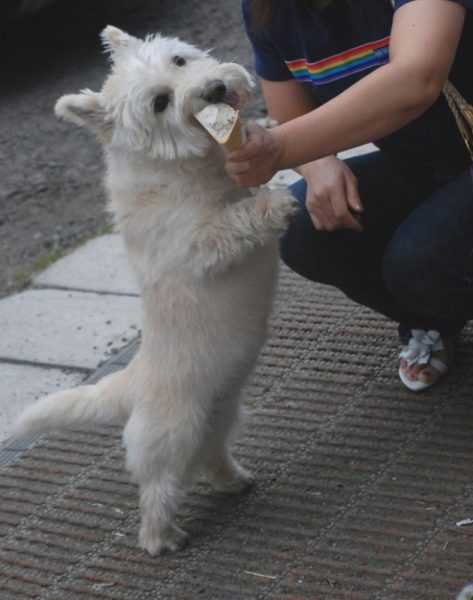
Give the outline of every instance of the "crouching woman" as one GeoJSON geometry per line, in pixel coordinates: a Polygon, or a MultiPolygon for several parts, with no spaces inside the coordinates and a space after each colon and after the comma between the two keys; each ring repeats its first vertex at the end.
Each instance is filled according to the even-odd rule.
{"type": "Polygon", "coordinates": [[[293,221],[282,242],[282,259],[294,270],[310,280],[336,286],[357,303],[369,307],[398,323],[401,342],[399,373],[402,382],[412,390],[421,390],[436,383],[452,364],[456,337],[473,314],[473,199],[472,158],[442,91],[447,77],[468,101],[473,102],[473,0],[293,0],[242,0],[244,20],[254,51],[255,65],[269,114],[280,124],[269,131],[251,123],[246,144],[227,158],[227,172],[242,187],[266,183],[279,169],[296,168],[303,177],[292,189],[302,206],[299,216],[293,221]],[[373,141],[379,151],[341,161],[336,152],[373,141]]]}

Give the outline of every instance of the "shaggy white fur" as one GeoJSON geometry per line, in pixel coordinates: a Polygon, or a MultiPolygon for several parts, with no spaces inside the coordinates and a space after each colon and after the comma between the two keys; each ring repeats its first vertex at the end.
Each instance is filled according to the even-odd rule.
{"type": "Polygon", "coordinates": [[[55,112],[62,118],[94,131],[103,142],[107,166],[106,184],[110,200],[109,207],[122,234],[141,287],[144,317],[142,343],[137,355],[125,369],[101,380],[97,385],[83,386],[48,396],[26,410],[13,428],[11,438],[86,422],[123,422],[128,468],[140,488],[141,523],[139,545],[153,555],[178,548],[185,534],[174,524],[179,498],[199,469],[220,492],[240,493],[251,481],[251,476],[233,460],[228,447],[228,439],[238,420],[240,390],[253,367],[263,343],[277,275],[277,238],[297,209],[295,200],[285,191],[262,190],[255,198],[238,188],[224,172],[224,152],[191,116],[210,102],[224,101],[239,109],[250,99],[251,78],[241,66],[231,63],[221,64],[205,53],[177,39],[155,36],[140,40],[110,26],[101,34],[112,58],[112,71],[99,94],[88,90],[58,99],[55,112]]]}

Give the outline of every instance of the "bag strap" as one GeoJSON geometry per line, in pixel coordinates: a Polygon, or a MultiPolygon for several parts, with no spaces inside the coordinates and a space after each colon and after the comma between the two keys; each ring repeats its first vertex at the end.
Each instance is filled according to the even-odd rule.
{"type": "Polygon", "coordinates": [[[473,106],[467,103],[467,102],[456,88],[449,80],[446,80],[443,89],[443,93],[455,118],[458,128],[469,151],[470,155],[473,161],[473,106]]]}

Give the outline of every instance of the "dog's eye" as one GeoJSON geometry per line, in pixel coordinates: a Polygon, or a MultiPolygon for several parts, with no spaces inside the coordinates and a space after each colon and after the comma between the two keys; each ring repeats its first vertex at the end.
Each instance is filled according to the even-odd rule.
{"type": "Polygon", "coordinates": [[[179,56],[174,56],[172,60],[174,64],[180,67],[185,65],[186,64],[186,60],[183,58],[179,56]]]}
{"type": "Polygon", "coordinates": [[[167,94],[163,94],[156,96],[153,107],[155,112],[157,113],[162,112],[166,109],[169,103],[169,95],[167,94]]]}

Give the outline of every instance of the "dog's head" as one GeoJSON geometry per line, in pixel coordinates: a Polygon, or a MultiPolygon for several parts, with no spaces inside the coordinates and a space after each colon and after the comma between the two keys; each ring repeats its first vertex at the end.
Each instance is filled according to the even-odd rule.
{"type": "Polygon", "coordinates": [[[102,40],[112,59],[112,71],[100,92],[85,90],[78,94],[62,96],[57,102],[55,109],[58,116],[94,131],[105,145],[128,152],[144,154],[149,157],[170,160],[187,158],[206,154],[212,141],[192,116],[208,103],[225,102],[238,109],[248,103],[253,82],[251,77],[243,67],[234,63],[220,63],[207,53],[175,38],[168,38],[157,35],[141,40],[109,25],[102,33],[102,40]]]}

